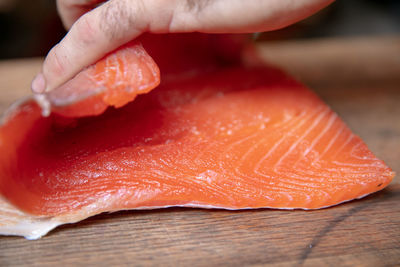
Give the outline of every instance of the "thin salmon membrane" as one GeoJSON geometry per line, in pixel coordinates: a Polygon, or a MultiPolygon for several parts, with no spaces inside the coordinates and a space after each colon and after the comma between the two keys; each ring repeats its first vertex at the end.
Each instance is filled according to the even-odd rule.
{"type": "Polygon", "coordinates": [[[281,71],[270,67],[251,68],[238,65],[226,66],[205,50],[201,50],[205,55],[196,59],[177,49],[177,62],[170,61],[171,53],[162,58],[162,50],[152,49],[162,72],[161,85],[158,67],[140,44],[134,42],[119,49],[83,71],[70,81],[53,92],[21,101],[11,107],[3,116],[0,129],[0,233],[6,235],[20,235],[30,239],[39,238],[58,225],[76,222],[99,213],[130,209],[151,209],[174,206],[231,209],[268,208],[285,209],[319,209],[362,197],[387,187],[394,175],[393,171],[371,153],[364,142],[349,129],[338,116],[311,91],[281,71]]]}

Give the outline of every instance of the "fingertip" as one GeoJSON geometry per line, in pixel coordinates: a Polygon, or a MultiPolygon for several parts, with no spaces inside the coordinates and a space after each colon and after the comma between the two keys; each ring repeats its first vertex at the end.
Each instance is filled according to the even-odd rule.
{"type": "Polygon", "coordinates": [[[43,74],[42,73],[38,73],[40,74],[36,75],[31,84],[31,90],[35,93],[44,93],[46,90],[46,80],[43,74]]]}

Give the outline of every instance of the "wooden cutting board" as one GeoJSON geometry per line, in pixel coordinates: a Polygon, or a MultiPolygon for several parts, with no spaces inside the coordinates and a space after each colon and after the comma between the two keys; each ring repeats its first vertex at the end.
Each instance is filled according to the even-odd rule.
{"type": "MultiPolygon", "coordinates": [[[[18,265],[37,266],[88,265],[191,265],[196,266],[241,265],[259,265],[294,266],[304,265],[357,266],[387,266],[400,264],[400,180],[398,176],[387,189],[363,199],[326,209],[314,211],[282,211],[276,210],[226,211],[176,208],[153,211],[128,211],[96,216],[79,223],[60,227],[38,241],[28,241],[20,237],[0,237],[0,266],[18,265]]],[[[375,38],[318,40],[274,43],[261,43],[258,47],[263,60],[282,67],[316,91],[348,124],[353,131],[361,136],[372,150],[399,174],[400,172],[400,37],[395,37],[375,38]]],[[[24,59],[0,62],[0,113],[17,98],[29,94],[29,82],[39,69],[42,59],[24,59]]]]}

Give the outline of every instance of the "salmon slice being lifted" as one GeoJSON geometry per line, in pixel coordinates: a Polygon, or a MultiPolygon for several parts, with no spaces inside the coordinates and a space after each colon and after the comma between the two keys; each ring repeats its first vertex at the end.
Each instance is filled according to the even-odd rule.
{"type": "Polygon", "coordinates": [[[48,101],[52,112],[69,117],[79,117],[100,114],[105,111],[108,106],[120,107],[133,100],[137,95],[149,92],[159,84],[160,80],[160,73],[157,65],[140,44],[134,41],[124,46],[120,49],[100,60],[95,64],[82,71],[73,79],[56,89],[46,95],[48,101]]]}
{"type": "Polygon", "coordinates": [[[208,71],[162,77],[166,80],[155,90],[140,96],[123,107],[126,93],[132,100],[137,93],[148,92],[158,84],[158,70],[147,54],[137,52],[140,47],[125,47],[102,60],[106,63],[101,71],[94,71],[100,63],[76,76],[63,90],[79,85],[94,85],[88,94],[79,93],[73,101],[58,104],[74,94],[75,89],[65,95],[56,91],[46,96],[50,101],[53,112],[47,117],[42,116],[42,107],[32,98],[11,107],[4,117],[0,131],[0,233],[8,235],[21,235],[31,239],[39,238],[58,225],[79,221],[99,213],[127,209],[150,209],[175,206],[232,209],[266,208],[289,209],[319,209],[364,196],[384,188],[392,180],[394,173],[370,151],[360,138],[353,134],[340,118],[312,92],[282,72],[273,68],[217,67],[208,71]],[[128,75],[108,75],[115,67],[134,74],[135,80],[128,75]],[[116,84],[123,84],[124,89],[110,90],[116,84]],[[113,105],[121,108],[109,108],[104,113],[105,105],[113,105]],[[84,109],[76,103],[85,103],[84,109]],[[120,59],[124,55],[131,60],[120,59]],[[147,77],[139,81],[137,77],[147,77]]]}

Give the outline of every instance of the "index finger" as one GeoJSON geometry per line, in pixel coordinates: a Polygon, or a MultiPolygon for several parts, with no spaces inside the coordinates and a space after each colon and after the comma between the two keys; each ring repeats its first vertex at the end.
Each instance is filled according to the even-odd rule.
{"type": "Polygon", "coordinates": [[[42,73],[38,75],[38,79],[35,78],[32,84],[32,90],[37,93],[42,93],[44,90],[49,91],[59,86],[72,77],[85,67],[99,59],[109,52],[135,38],[146,30],[148,18],[144,16],[142,1],[116,0],[111,0],[83,15],[75,22],[68,33],[61,42],[51,49],[47,56],[43,64],[42,73]]]}
{"type": "Polygon", "coordinates": [[[237,0],[220,0],[216,1],[196,0],[110,0],[80,17],[63,40],[51,50],[45,60],[43,67],[43,73],[38,75],[32,83],[32,90],[38,93],[51,90],[65,82],[85,67],[99,59],[109,52],[137,37],[144,32],[163,33],[191,32],[195,31],[209,33],[245,33],[277,29],[286,26],[310,15],[332,2],[334,0],[253,0],[249,1],[237,0]]]}

